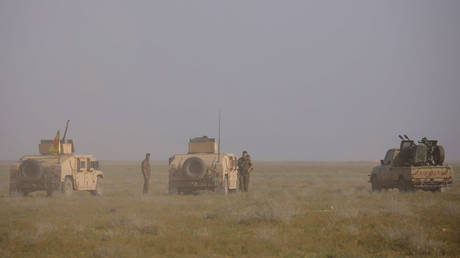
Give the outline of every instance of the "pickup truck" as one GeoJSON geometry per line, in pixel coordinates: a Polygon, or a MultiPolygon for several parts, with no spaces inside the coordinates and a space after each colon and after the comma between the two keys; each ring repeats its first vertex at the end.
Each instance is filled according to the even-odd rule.
{"type": "Polygon", "coordinates": [[[445,191],[449,185],[453,183],[453,171],[450,166],[444,165],[401,166],[398,162],[395,162],[400,151],[399,149],[390,149],[387,152],[385,157],[379,166],[374,167],[370,176],[370,182],[372,187],[372,191],[379,191],[383,189],[398,188],[401,192],[406,191],[413,191],[417,189],[432,191],[445,191]]]}

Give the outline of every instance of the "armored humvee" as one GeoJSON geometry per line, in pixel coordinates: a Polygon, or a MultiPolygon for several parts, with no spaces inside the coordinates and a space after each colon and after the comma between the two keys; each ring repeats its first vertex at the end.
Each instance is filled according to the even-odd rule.
{"type": "Polygon", "coordinates": [[[187,154],[177,154],[169,159],[169,183],[168,188],[170,194],[191,192],[198,190],[211,190],[225,194],[236,191],[238,178],[237,173],[237,156],[229,153],[219,153],[217,150],[217,145],[214,138],[203,137],[190,138],[189,145],[189,150],[187,154]]]}
{"type": "Polygon", "coordinates": [[[102,185],[103,173],[99,169],[99,162],[91,155],[74,153],[74,145],[72,140],[65,140],[65,136],[62,140],[58,139],[52,140],[42,140],[39,146],[39,151],[40,155],[25,155],[15,164],[10,167],[10,186],[9,190],[10,196],[17,195],[26,195],[31,192],[45,190],[49,196],[56,191],[60,191],[67,195],[71,195],[72,191],[88,191],[95,195],[102,195],[103,190],[102,185]],[[54,143],[58,145],[58,152],[52,152],[54,143]]]}
{"type": "Polygon", "coordinates": [[[401,191],[412,191],[416,189],[435,191],[443,191],[447,189],[447,186],[453,182],[452,176],[453,174],[451,166],[443,165],[445,157],[444,147],[438,145],[436,140],[429,140],[425,137],[417,144],[404,135],[405,139],[400,135],[401,143],[399,149],[391,149],[387,151],[385,158],[381,161],[381,165],[374,167],[370,176],[370,182],[372,187],[372,191],[378,191],[382,189],[397,188],[401,191]]]}

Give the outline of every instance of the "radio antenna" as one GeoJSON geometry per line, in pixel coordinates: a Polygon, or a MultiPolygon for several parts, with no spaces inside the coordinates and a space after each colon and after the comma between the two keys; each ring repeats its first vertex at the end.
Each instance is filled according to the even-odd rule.
{"type": "Polygon", "coordinates": [[[220,153],[221,137],[221,111],[219,108],[218,117],[218,163],[220,163],[220,153]]]}

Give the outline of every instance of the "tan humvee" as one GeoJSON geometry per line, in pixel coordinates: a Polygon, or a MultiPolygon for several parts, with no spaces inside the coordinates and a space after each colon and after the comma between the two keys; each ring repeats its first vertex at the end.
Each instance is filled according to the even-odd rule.
{"type": "Polygon", "coordinates": [[[102,195],[102,185],[103,173],[99,169],[99,163],[92,155],[74,154],[73,140],[68,140],[64,143],[61,143],[61,154],[53,154],[49,152],[53,140],[42,140],[39,146],[40,155],[25,155],[15,164],[10,168],[10,195],[15,195],[19,194],[24,195],[34,191],[45,190],[50,195],[55,191],[61,191],[69,196],[73,191],[88,191],[95,195],[102,195]]]}
{"type": "Polygon", "coordinates": [[[185,193],[197,190],[210,190],[226,194],[229,192],[235,192],[237,189],[238,176],[237,175],[237,156],[230,153],[218,153],[215,139],[204,136],[190,139],[189,146],[189,150],[187,154],[177,154],[169,159],[169,193],[173,194],[178,193],[185,193]]]}

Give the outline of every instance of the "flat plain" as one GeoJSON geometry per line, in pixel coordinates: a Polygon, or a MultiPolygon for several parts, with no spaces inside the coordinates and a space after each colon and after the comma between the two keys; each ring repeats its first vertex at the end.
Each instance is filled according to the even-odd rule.
{"type": "Polygon", "coordinates": [[[86,192],[78,192],[69,197],[58,194],[48,198],[44,192],[37,192],[25,197],[8,197],[9,162],[0,162],[0,257],[238,257],[353,257],[460,256],[460,163],[454,163],[454,183],[446,193],[423,192],[405,193],[394,190],[371,193],[367,175],[377,163],[371,162],[255,162],[256,168],[252,174],[249,193],[236,193],[224,196],[211,192],[201,192],[191,195],[167,195],[167,163],[152,162],[151,194],[142,196],[142,179],[138,162],[101,162],[104,173],[104,195],[100,197],[93,196],[86,192]]]}

